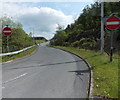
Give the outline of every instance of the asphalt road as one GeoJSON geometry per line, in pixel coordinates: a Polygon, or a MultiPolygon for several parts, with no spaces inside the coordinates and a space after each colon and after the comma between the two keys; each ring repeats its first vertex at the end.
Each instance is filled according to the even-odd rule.
{"type": "Polygon", "coordinates": [[[22,59],[16,60],[2,65],[2,82],[3,98],[86,98],[87,96],[88,89],[89,85],[89,71],[87,66],[82,59],[81,59],[76,56],[71,54],[64,51],[49,47],[44,46],[44,44],[41,45],[43,46],[39,46],[39,49],[33,54],[22,59]]]}

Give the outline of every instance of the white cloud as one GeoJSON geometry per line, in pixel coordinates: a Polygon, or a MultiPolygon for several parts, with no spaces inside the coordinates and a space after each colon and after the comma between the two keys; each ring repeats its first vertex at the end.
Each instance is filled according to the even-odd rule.
{"type": "Polygon", "coordinates": [[[24,27],[24,28],[28,33],[31,29],[29,28],[34,28],[35,32],[35,36],[36,35],[44,36],[49,39],[50,38],[54,35],[53,34],[55,31],[58,24],[65,26],[70,23],[74,21],[73,20],[72,16],[65,15],[63,12],[50,8],[46,7],[40,7],[42,8],[35,7],[31,7],[26,5],[11,3],[3,3],[3,8],[1,9],[4,9],[3,14],[4,15],[6,15],[13,18],[13,19],[22,23],[24,27]]]}
{"type": "Polygon", "coordinates": [[[2,0],[2,2],[93,2],[95,0],[83,0],[85,1],[81,0],[2,0]]]}
{"type": "Polygon", "coordinates": [[[93,2],[91,3],[96,2],[119,2],[120,0],[0,0],[3,2],[93,2]]]}

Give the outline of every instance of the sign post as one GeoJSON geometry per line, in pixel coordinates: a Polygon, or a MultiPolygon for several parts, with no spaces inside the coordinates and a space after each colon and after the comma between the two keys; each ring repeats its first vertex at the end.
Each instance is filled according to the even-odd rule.
{"type": "Polygon", "coordinates": [[[111,41],[110,54],[110,62],[112,62],[113,50],[113,31],[111,31],[111,41]]]}
{"type": "Polygon", "coordinates": [[[114,30],[118,29],[120,26],[120,19],[118,17],[114,16],[110,16],[106,21],[106,28],[110,30],[111,32],[111,41],[110,54],[110,62],[112,62],[113,50],[113,36],[114,30]]]}
{"type": "Polygon", "coordinates": [[[7,36],[7,48],[6,46],[7,50],[6,48],[7,52],[11,51],[9,49],[9,36],[7,36]]]}
{"type": "Polygon", "coordinates": [[[8,27],[8,25],[6,25],[6,26],[3,30],[2,32],[6,37],[7,35],[7,46],[6,47],[8,53],[10,51],[9,46],[9,35],[13,34],[12,33],[11,29],[8,27]]]}

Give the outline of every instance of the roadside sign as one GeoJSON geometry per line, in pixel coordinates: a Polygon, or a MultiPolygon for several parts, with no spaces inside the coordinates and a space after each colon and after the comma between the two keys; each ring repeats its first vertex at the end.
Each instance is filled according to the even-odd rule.
{"type": "Polygon", "coordinates": [[[111,33],[111,40],[110,53],[110,62],[112,62],[113,58],[112,59],[113,53],[113,36],[114,30],[118,29],[120,26],[120,18],[119,18],[115,16],[111,16],[106,20],[106,24],[105,24],[107,29],[112,30],[110,31],[111,33]]]}
{"type": "Polygon", "coordinates": [[[106,21],[106,28],[110,30],[115,30],[120,27],[120,19],[119,18],[115,16],[113,16],[109,17],[106,21]]]}
{"type": "Polygon", "coordinates": [[[7,27],[5,27],[2,32],[5,36],[8,36],[12,34],[11,28],[7,27]]]}

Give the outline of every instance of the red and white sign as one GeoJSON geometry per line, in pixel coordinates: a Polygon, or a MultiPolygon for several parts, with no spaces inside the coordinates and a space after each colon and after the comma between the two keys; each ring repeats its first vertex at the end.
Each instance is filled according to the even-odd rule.
{"type": "Polygon", "coordinates": [[[110,30],[114,30],[120,27],[120,19],[119,18],[115,16],[113,16],[109,17],[106,21],[106,28],[110,30]]]}
{"type": "Polygon", "coordinates": [[[5,27],[2,32],[4,35],[8,36],[12,34],[11,28],[7,27],[5,27]]]}

